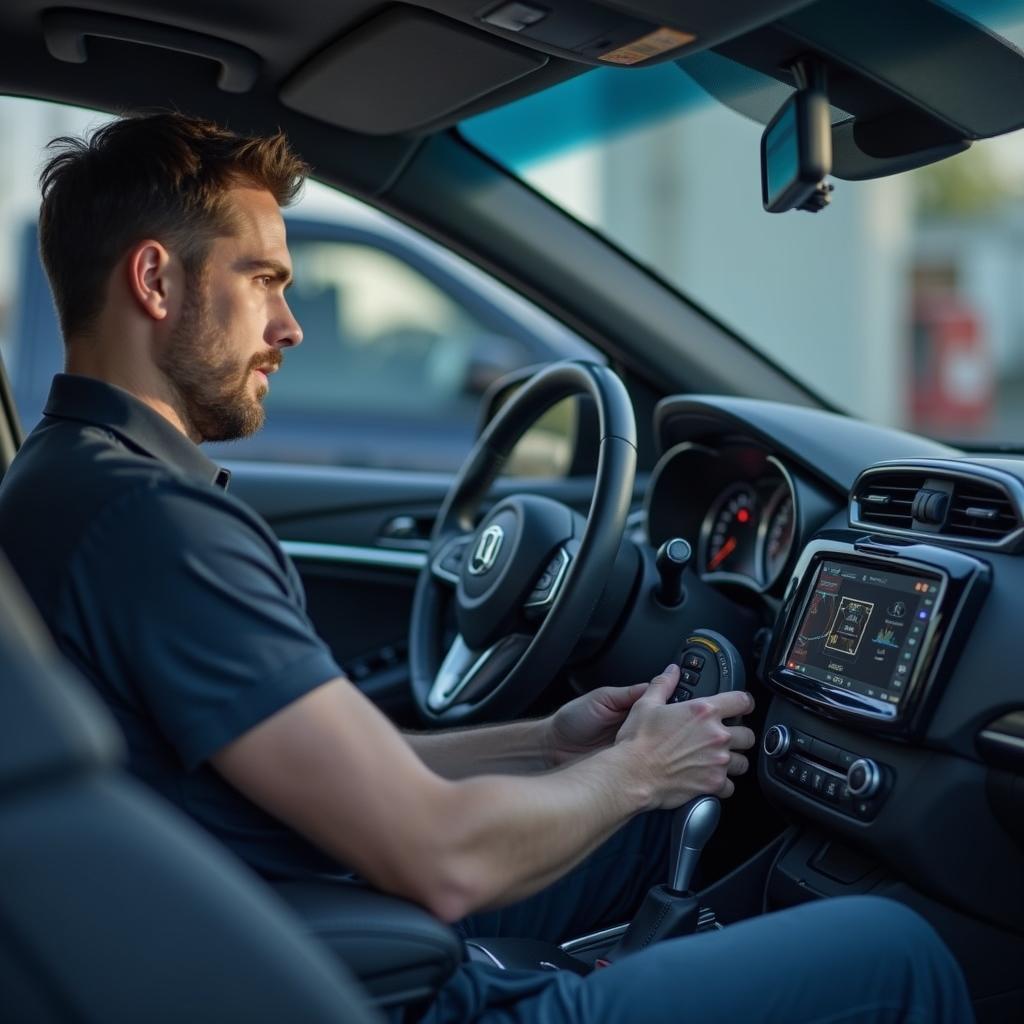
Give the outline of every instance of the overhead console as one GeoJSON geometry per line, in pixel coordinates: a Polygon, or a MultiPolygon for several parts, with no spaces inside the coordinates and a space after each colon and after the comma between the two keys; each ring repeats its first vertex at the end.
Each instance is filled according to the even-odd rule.
{"type": "Polygon", "coordinates": [[[496,0],[468,6],[456,0],[352,8],[350,22],[329,46],[297,63],[279,88],[282,101],[293,109],[347,129],[376,134],[433,130],[549,86],[594,67],[634,70],[673,61],[716,99],[765,124],[798,83],[800,63],[811,59],[828,80],[834,175],[856,180],[894,173],[959,152],[976,139],[1003,133],[1019,126],[1019,105],[1013,101],[1024,86],[1024,57],[1002,39],[930,0],[817,0],[741,0],[723,5],[691,0],[496,0]],[[949,55],[949,74],[936,74],[932,62],[893,57],[933,50],[949,55]]]}
{"type": "Polygon", "coordinates": [[[375,135],[433,128],[489,96],[498,99],[527,94],[593,66],[632,68],[674,60],[750,30],[805,4],[807,0],[745,0],[725,6],[694,2],[605,5],[584,0],[495,0],[469,8],[452,0],[436,0],[428,5],[398,4],[359,18],[330,45],[297,68],[281,87],[281,99],[289,108],[348,129],[375,135]]]}
{"type": "Polygon", "coordinates": [[[691,0],[630,0],[605,4],[583,0],[498,0],[480,7],[475,17],[482,27],[511,34],[524,45],[536,45],[555,55],[589,63],[624,66],[649,65],[668,58],[677,59],[754,29],[807,5],[809,0],[737,0],[727,5],[708,4],[691,0]]]}

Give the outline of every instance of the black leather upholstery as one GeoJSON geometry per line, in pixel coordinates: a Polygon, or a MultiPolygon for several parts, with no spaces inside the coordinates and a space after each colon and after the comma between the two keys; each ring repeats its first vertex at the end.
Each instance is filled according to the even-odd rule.
{"type": "Polygon", "coordinates": [[[53,652],[4,563],[0,567],[0,979],[0,1018],[12,1021],[176,1022],[235,1021],[369,1022],[374,1019],[343,967],[306,935],[285,908],[237,862],[180,815],[116,770],[119,742],[103,711],[53,652]]]}
{"type": "Polygon", "coordinates": [[[592,968],[588,964],[565,952],[558,946],[541,940],[505,937],[470,939],[466,944],[469,961],[485,963],[508,970],[556,970],[567,971],[583,976],[589,974],[592,968]]]}
{"type": "Polygon", "coordinates": [[[366,888],[355,883],[337,882],[290,882],[277,885],[277,890],[313,934],[330,948],[357,976],[377,1004],[383,1006],[404,1005],[433,995],[463,959],[464,951],[461,939],[453,930],[414,904],[366,888]]]}

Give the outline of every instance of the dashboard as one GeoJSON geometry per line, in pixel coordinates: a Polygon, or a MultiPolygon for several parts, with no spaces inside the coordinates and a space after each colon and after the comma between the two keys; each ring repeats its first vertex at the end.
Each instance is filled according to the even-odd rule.
{"type": "MultiPolygon", "coordinates": [[[[971,455],[927,439],[813,409],[721,396],[665,398],[655,413],[655,429],[663,455],[653,471],[645,501],[648,540],[655,549],[671,537],[683,537],[693,548],[691,598],[706,618],[725,601],[735,607],[734,636],[753,609],[768,638],[751,673],[765,687],[768,706],[757,770],[763,792],[801,826],[798,839],[778,857],[772,876],[780,901],[912,883],[916,889],[947,907],[1024,937],[1024,695],[1015,666],[1024,661],[1024,632],[1020,628],[1024,575],[1024,460],[971,455]],[[856,864],[870,884],[839,881],[856,864]],[[838,842],[848,863],[828,860],[838,842]]],[[[728,612],[718,611],[713,627],[729,636],[728,612]]]]}
{"type": "Polygon", "coordinates": [[[696,554],[696,566],[703,578],[769,592],[792,557],[797,538],[795,485],[785,464],[775,456],[749,444],[738,443],[715,446],[683,442],[669,451],[656,468],[648,494],[647,522],[650,537],[655,546],[676,535],[688,540],[696,554]]]}

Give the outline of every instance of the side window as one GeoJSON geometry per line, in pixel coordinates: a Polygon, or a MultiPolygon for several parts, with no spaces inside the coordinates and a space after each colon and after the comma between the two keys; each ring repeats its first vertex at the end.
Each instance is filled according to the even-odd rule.
{"type": "Polygon", "coordinates": [[[268,420],[277,415],[337,415],[344,423],[357,417],[399,422],[453,425],[473,420],[481,393],[499,375],[529,363],[535,354],[522,340],[504,335],[402,258],[367,241],[328,241],[299,238],[290,242],[296,280],[287,298],[304,331],[302,346],[286,354],[286,371],[275,377],[266,404],[268,420]]]}

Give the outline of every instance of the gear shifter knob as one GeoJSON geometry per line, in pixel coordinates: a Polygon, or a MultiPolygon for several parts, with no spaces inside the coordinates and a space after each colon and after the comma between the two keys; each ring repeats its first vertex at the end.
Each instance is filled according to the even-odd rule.
{"type": "Polygon", "coordinates": [[[684,571],[692,558],[692,548],[686,540],[677,537],[664,542],[656,553],[656,565],[660,581],[656,593],[658,600],[669,609],[683,603],[684,591],[682,580],[684,571]]]}
{"type": "Polygon", "coordinates": [[[720,817],[720,802],[716,796],[701,796],[676,809],[672,825],[670,856],[670,874],[668,888],[677,894],[689,892],[694,874],[704,847],[715,831],[720,817]]]}

